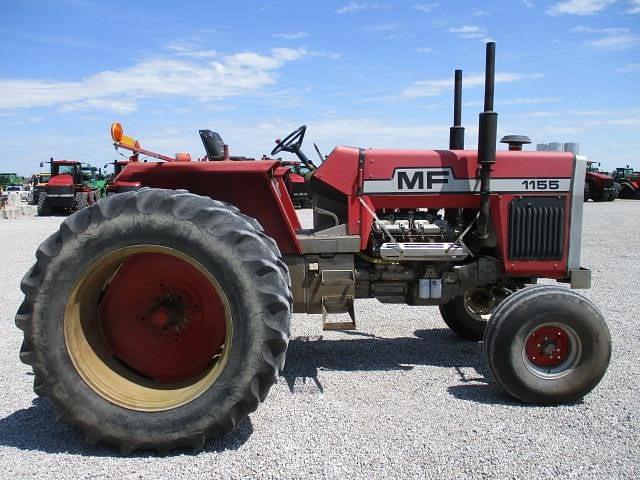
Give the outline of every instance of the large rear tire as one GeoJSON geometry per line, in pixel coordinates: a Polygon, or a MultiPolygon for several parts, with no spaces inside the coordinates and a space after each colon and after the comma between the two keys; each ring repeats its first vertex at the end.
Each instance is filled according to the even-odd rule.
{"type": "Polygon", "coordinates": [[[555,404],[576,401],[591,391],[600,381],[607,369],[611,353],[611,341],[609,331],[601,314],[591,302],[572,290],[555,286],[538,286],[523,289],[507,299],[494,311],[485,334],[484,349],[490,367],[497,381],[508,393],[526,403],[539,404],[555,404]]]}
{"type": "Polygon", "coordinates": [[[44,191],[39,194],[37,206],[37,212],[38,216],[51,216],[51,208],[47,201],[47,195],[44,191]]]}
{"type": "Polygon", "coordinates": [[[265,235],[257,221],[241,215],[235,207],[182,191],[146,189],[113,196],[68,216],[58,231],[44,242],[36,252],[37,262],[24,277],[21,287],[26,296],[16,316],[16,325],[25,332],[20,358],[34,368],[34,392],[51,399],[62,417],[83,430],[89,442],[100,441],[117,446],[124,453],[147,448],[163,453],[181,447],[202,448],[206,439],[229,432],[264,400],[284,364],[289,332],[292,300],[288,272],[274,241],[265,235]]]}

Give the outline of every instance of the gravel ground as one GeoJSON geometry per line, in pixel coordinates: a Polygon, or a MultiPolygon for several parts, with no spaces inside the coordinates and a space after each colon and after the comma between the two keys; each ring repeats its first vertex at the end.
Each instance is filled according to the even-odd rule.
{"type": "MultiPolygon", "coordinates": [[[[530,407],[510,399],[495,383],[486,368],[480,344],[462,342],[445,328],[436,308],[383,305],[374,300],[358,301],[356,308],[359,330],[351,333],[322,332],[320,316],[295,315],[286,369],[262,406],[229,437],[209,443],[200,454],[179,453],[163,458],[143,454],[127,458],[107,447],[88,447],[76,431],[56,421],[50,402],[34,397],[31,370],[17,359],[22,336],[12,320],[22,297],[18,281],[33,262],[36,246],[59,226],[61,218],[0,220],[0,463],[4,478],[157,478],[178,477],[201,478],[402,478],[411,477],[456,478],[640,478],[640,335],[638,331],[637,297],[640,291],[640,202],[622,201],[586,204],[583,264],[593,269],[593,289],[586,293],[605,313],[613,338],[613,356],[606,378],[580,403],[558,407],[530,407]]],[[[301,212],[304,222],[309,220],[309,211],[301,212]]]]}

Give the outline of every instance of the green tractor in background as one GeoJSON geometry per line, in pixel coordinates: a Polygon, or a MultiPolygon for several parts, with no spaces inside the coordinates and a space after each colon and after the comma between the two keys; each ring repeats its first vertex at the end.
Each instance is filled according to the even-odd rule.
{"type": "Polygon", "coordinates": [[[87,163],[82,163],[81,168],[84,181],[91,191],[95,193],[96,196],[95,201],[107,195],[106,194],[107,178],[103,174],[101,168],[95,167],[87,163]]]}

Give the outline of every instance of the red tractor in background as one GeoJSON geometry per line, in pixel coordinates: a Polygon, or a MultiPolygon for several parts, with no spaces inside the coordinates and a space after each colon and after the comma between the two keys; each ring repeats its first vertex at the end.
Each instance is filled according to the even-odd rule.
{"type": "MultiPolygon", "coordinates": [[[[611,339],[603,316],[592,302],[564,285],[534,285],[539,278],[553,279],[575,288],[590,288],[590,271],[581,266],[581,234],[586,162],[567,152],[496,151],[497,113],[493,111],[495,44],[488,43],[484,109],[479,118],[479,150],[465,150],[461,113],[461,71],[456,71],[454,117],[449,150],[393,150],[337,146],[310,176],[314,227],[302,229],[283,179],[286,169],[278,160],[233,161],[220,140],[211,154],[222,153],[222,161],[188,162],[165,157],[162,162],[130,162],[116,179],[150,187],[111,196],[70,216],[38,249],[36,265],[24,276],[21,287],[26,296],[16,315],[16,325],[25,333],[20,358],[33,367],[35,393],[51,398],[63,418],[81,428],[89,441],[112,443],[125,453],[141,449],[202,448],[206,439],[229,432],[263,401],[285,363],[292,312],[321,314],[325,330],[355,329],[355,299],[372,297],[383,303],[439,307],[445,323],[462,338],[483,342],[486,359],[496,382],[515,398],[534,405],[574,402],[591,391],[605,374],[611,354],[611,339]],[[328,321],[335,313],[348,313],[351,322],[328,321]]],[[[300,148],[306,131],[301,127],[279,142],[271,155],[289,150],[306,159],[300,148]]],[[[117,146],[139,151],[116,125],[111,131],[117,146]]]]}
{"type": "Polygon", "coordinates": [[[619,198],[626,199],[640,199],[640,172],[635,172],[628,165],[625,167],[618,167],[612,174],[612,176],[615,181],[616,188],[619,198]]]}
{"type": "MultiPolygon", "coordinates": [[[[37,203],[37,210],[38,216],[47,216],[57,212],[64,213],[74,212],[93,204],[101,197],[100,187],[93,183],[93,178],[87,178],[87,172],[95,170],[86,164],[73,160],[55,160],[51,158],[49,162],[50,166],[50,176],[46,184],[39,191],[37,203]]],[[[44,162],[40,162],[40,167],[44,167],[44,162]]]]}
{"type": "Polygon", "coordinates": [[[587,160],[587,166],[584,193],[584,200],[585,202],[592,198],[595,202],[608,201],[614,201],[617,197],[617,193],[614,178],[607,173],[598,171],[601,163],[587,160]]]}

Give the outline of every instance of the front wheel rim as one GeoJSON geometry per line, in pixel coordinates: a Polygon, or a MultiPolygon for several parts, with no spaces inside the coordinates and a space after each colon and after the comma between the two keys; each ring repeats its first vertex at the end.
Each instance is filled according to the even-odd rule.
{"type": "Polygon", "coordinates": [[[216,279],[200,264],[192,258],[172,248],[150,245],[137,245],[116,250],[100,258],[80,276],[69,297],[64,316],[64,332],[67,351],[76,370],[88,387],[107,401],[124,408],[141,411],[164,411],[185,405],[200,396],[214,384],[222,372],[229,357],[232,335],[231,312],[229,302],[216,279]],[[128,301],[126,290],[118,289],[123,274],[129,276],[128,288],[140,287],[139,282],[155,282],[168,293],[158,301],[158,295],[141,302],[141,314],[132,310],[128,316],[125,310],[110,310],[123,296],[128,301]],[[172,361],[171,356],[185,351],[172,349],[173,341],[178,349],[180,341],[176,340],[181,334],[194,343],[186,345],[186,350],[195,345],[201,350],[189,358],[193,364],[181,369],[182,358],[172,361]],[[199,316],[180,307],[179,302],[187,303],[185,297],[201,311],[199,316]],[[217,313],[209,308],[205,296],[219,299],[219,309],[217,313]],[[137,342],[112,342],[119,336],[122,340],[129,330],[137,342]],[[140,349],[150,356],[149,361],[132,350],[138,341],[142,342],[140,349]],[[211,346],[197,340],[203,333],[211,340],[211,346]],[[154,358],[160,363],[165,361],[162,368],[153,369],[154,358]],[[168,265],[163,277],[159,273],[158,266],[168,265]],[[181,280],[179,275],[191,277],[190,281],[181,280]],[[140,319],[148,309],[149,314],[147,319],[140,319]],[[146,267],[156,266],[156,271],[149,271],[146,267]],[[111,320],[115,320],[116,328],[109,326],[111,320]],[[181,273],[176,275],[176,265],[181,273]]]}
{"type": "Polygon", "coordinates": [[[555,379],[565,376],[575,369],[581,357],[582,351],[582,344],[576,332],[568,325],[555,322],[549,322],[538,326],[529,331],[525,337],[522,349],[522,359],[527,369],[536,376],[546,379],[555,379]]]}

